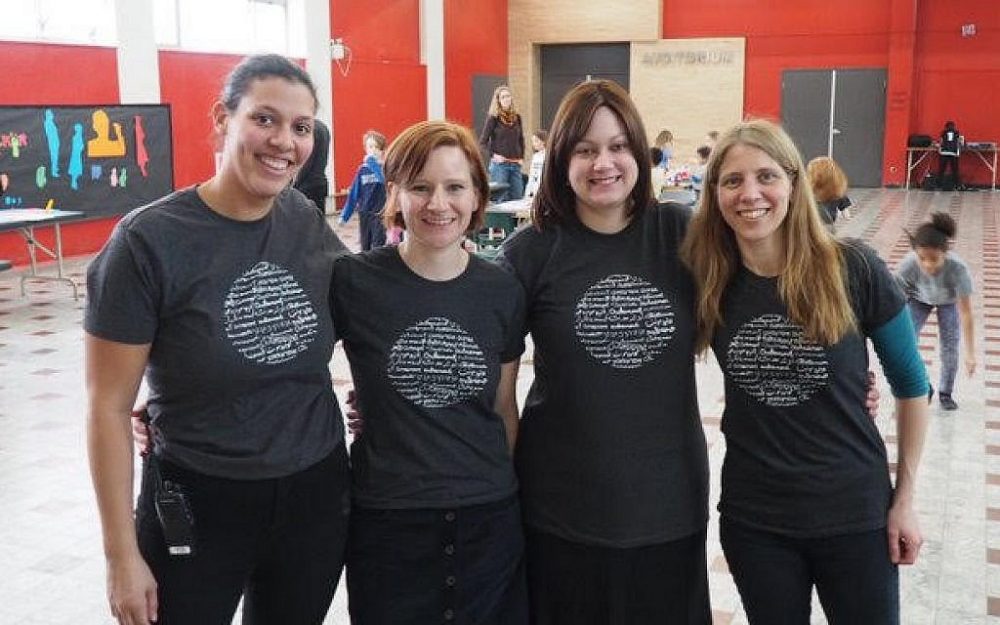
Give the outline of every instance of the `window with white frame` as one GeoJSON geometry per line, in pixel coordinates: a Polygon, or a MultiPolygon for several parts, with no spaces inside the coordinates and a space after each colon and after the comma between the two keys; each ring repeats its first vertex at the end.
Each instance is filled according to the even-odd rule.
{"type": "Polygon", "coordinates": [[[153,0],[156,18],[156,37],[158,45],[188,50],[238,53],[261,52],[272,52],[295,56],[305,56],[305,26],[301,0],[153,0]]]}
{"type": "Polygon", "coordinates": [[[161,47],[198,51],[236,53],[271,52],[300,57],[306,54],[304,0],[0,0],[4,11],[0,24],[0,40],[82,43],[111,46],[117,45],[115,2],[151,2],[157,43],[161,47]]]}
{"type": "Polygon", "coordinates": [[[83,43],[113,46],[117,40],[116,29],[115,0],[3,0],[3,16],[0,20],[0,38],[14,40],[71,43],[83,43]]]}

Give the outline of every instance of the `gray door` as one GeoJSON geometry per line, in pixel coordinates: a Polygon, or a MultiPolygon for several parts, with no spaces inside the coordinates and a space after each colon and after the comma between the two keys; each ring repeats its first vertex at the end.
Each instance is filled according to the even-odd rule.
{"type": "Polygon", "coordinates": [[[832,157],[840,164],[852,185],[858,187],[882,187],[886,78],[886,71],[882,69],[866,70],[837,70],[835,74],[836,104],[834,112],[832,157]]]}
{"type": "Polygon", "coordinates": [[[863,70],[786,70],[782,78],[782,122],[798,146],[806,162],[818,156],[831,156],[841,165],[853,187],[879,187],[882,183],[882,167],[884,128],[886,73],[884,69],[867,69],[863,70]]]}
{"type": "MultiPolygon", "coordinates": [[[[626,43],[598,44],[546,45],[541,46],[541,87],[540,92],[541,116],[538,127],[549,129],[563,95],[582,80],[601,78],[615,80],[627,90],[629,86],[630,45],[626,43]]],[[[525,129],[528,133],[534,129],[525,129]]]]}
{"type": "Polygon", "coordinates": [[[783,126],[796,143],[806,163],[817,156],[829,155],[829,129],[831,94],[831,72],[827,70],[818,71],[798,70],[789,70],[782,73],[782,101],[781,106],[783,126]]]}

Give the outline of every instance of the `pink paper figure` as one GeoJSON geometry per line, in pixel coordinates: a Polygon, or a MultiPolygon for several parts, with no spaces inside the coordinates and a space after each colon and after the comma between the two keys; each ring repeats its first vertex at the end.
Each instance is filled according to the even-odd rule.
{"type": "Polygon", "coordinates": [[[135,127],[136,147],[136,160],[142,176],[144,177],[148,176],[147,166],[149,159],[148,153],[145,142],[146,134],[143,125],[143,118],[140,116],[134,116],[135,127]]]}

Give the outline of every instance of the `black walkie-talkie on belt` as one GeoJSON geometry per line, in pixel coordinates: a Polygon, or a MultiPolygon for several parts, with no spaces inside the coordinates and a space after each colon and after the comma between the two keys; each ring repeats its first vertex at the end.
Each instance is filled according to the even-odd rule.
{"type": "MultiPolygon", "coordinates": [[[[151,450],[145,457],[155,478],[155,491],[154,500],[156,512],[165,540],[169,555],[177,557],[193,556],[195,547],[194,518],[188,500],[179,485],[169,480],[162,480],[158,457],[151,450]]],[[[141,418],[149,427],[148,413],[144,412],[141,418]]]]}

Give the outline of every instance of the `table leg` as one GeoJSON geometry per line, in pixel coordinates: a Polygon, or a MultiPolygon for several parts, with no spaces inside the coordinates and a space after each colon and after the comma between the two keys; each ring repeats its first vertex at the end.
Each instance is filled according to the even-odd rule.
{"type": "Polygon", "coordinates": [[[997,150],[994,146],[993,155],[992,178],[992,185],[991,190],[996,191],[997,165],[997,150]]]}
{"type": "Polygon", "coordinates": [[[55,232],[55,246],[53,251],[37,242],[34,236],[34,229],[31,225],[21,229],[22,236],[27,240],[30,262],[30,274],[22,275],[20,281],[21,295],[26,296],[25,284],[28,280],[45,281],[54,281],[67,283],[73,288],[74,301],[79,299],[78,287],[73,280],[64,276],[63,256],[60,223],[53,224],[55,232]],[[36,248],[40,248],[48,256],[56,260],[57,272],[56,277],[39,275],[37,269],[36,248]]]}
{"type": "Polygon", "coordinates": [[[908,192],[910,188],[911,177],[912,167],[913,169],[912,160],[913,151],[908,149],[907,150],[906,179],[905,187],[908,192]]]}

